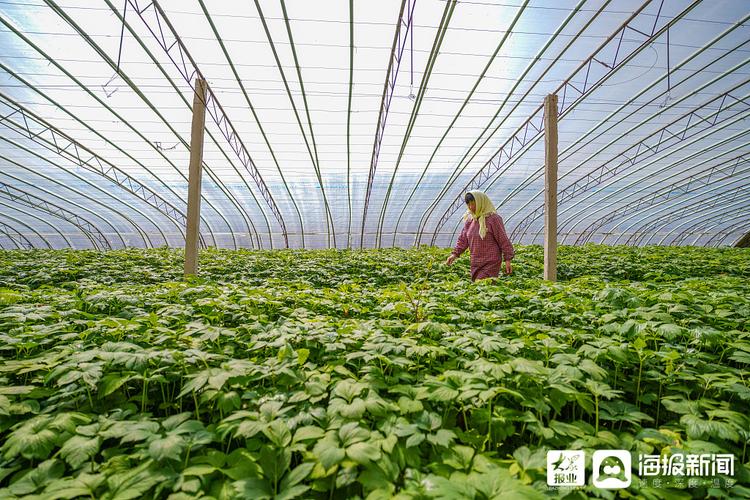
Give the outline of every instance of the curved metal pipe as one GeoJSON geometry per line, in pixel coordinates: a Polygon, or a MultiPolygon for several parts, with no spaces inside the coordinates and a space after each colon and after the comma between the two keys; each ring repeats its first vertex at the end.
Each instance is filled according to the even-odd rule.
{"type": "MultiPolygon", "coordinates": [[[[715,174],[726,174],[721,180],[727,179],[734,175],[739,165],[750,162],[750,158],[745,159],[745,155],[741,155],[718,165],[714,165],[710,167],[655,191],[649,193],[636,200],[601,217],[589,225],[576,240],[576,244],[583,244],[588,243],[597,231],[620,216],[618,225],[640,215],[646,209],[651,209],[675,200],[671,195],[685,195],[716,180],[715,174]]],[[[656,181],[649,185],[645,186],[634,192],[630,196],[659,185],[661,181],[656,181]]],[[[631,225],[622,232],[626,232],[630,229],[631,225]]],[[[606,236],[602,239],[604,243],[606,236]]]]}
{"type": "MultiPolygon", "coordinates": [[[[82,230],[95,235],[101,245],[109,249],[113,248],[102,231],[94,224],[76,213],[36,195],[5,183],[0,184],[5,184],[4,188],[6,195],[11,197],[15,201],[34,206],[37,210],[48,212],[55,216],[66,218],[70,223],[82,225],[74,219],[79,218],[91,228],[82,228],[82,230]],[[65,214],[56,214],[45,206],[45,203],[65,214]],[[12,191],[18,191],[15,195],[12,191]]],[[[44,192],[49,197],[57,198],[75,207],[79,210],[85,212],[102,221],[105,225],[110,227],[116,234],[120,234],[110,221],[98,213],[75,202],[66,199],[60,194],[48,190],[6,172],[1,173],[34,189],[44,192]]],[[[39,172],[35,172],[30,168],[0,155],[0,159],[12,163],[16,166],[41,177],[62,188],[66,188],[96,204],[104,205],[97,200],[74,188],[64,185],[60,182],[39,172]]],[[[136,224],[131,219],[125,218],[129,223],[136,224]]],[[[120,237],[123,248],[127,246],[120,237]]],[[[111,210],[116,214],[122,215],[115,210],[111,210]]],[[[75,174],[78,179],[85,180],[75,174]]]]}
{"type": "MultiPolygon", "coordinates": [[[[97,205],[116,214],[133,226],[139,234],[143,237],[144,231],[139,225],[124,213],[74,188],[64,185],[58,181],[42,173],[36,171],[16,161],[0,155],[0,158],[22,169],[35,174],[63,188],[63,190],[67,188],[97,205]]],[[[106,196],[111,196],[111,194],[97,186],[75,172],[70,170],[65,169],[60,165],[32,150],[10,139],[0,136],[0,139],[31,155],[36,157],[45,162],[64,171],[68,174],[76,178],[106,196]]],[[[82,208],[101,220],[112,229],[113,233],[118,237],[123,247],[128,247],[121,233],[105,218],[100,215],[88,210],[83,207],[82,208]]],[[[61,197],[50,192],[39,186],[34,186],[35,188],[46,192],[51,195],[61,197]]],[[[22,179],[17,178],[4,172],[7,175],[23,183],[30,184],[30,183],[22,179]]],[[[144,244],[147,240],[144,237],[144,244]]],[[[107,241],[107,246],[111,246],[107,241]]]]}
{"type": "MultiPolygon", "coordinates": [[[[1,22],[34,49],[50,63],[74,82],[83,90],[118,119],[146,143],[170,165],[174,168],[181,177],[187,182],[187,179],[182,171],[159,149],[146,138],[140,131],[113,109],[109,106],[56,61],[47,54],[4,18],[0,17],[1,22]]],[[[235,248],[236,248],[236,242],[230,225],[223,213],[216,208],[210,200],[205,200],[208,205],[212,207],[220,218],[225,222],[231,233],[235,248]]],[[[28,83],[0,62],[0,67],[31,88],[37,90],[34,86],[28,83]]],[[[49,98],[43,93],[39,91],[46,99],[67,112],[67,110],[49,98]]],[[[213,178],[214,176],[211,170],[207,168],[207,174],[213,178]]],[[[221,183],[215,180],[215,181],[221,190],[221,183]]],[[[80,119],[79,122],[83,123],[80,119]]]]}
{"type": "Polygon", "coordinates": [[[731,202],[736,198],[741,189],[735,187],[734,190],[722,193],[722,194],[713,198],[706,204],[697,208],[697,209],[690,205],[682,207],[674,211],[664,220],[655,221],[650,227],[648,233],[644,231],[634,233],[628,239],[628,244],[632,241],[634,245],[639,245],[646,238],[645,245],[648,245],[656,236],[661,228],[677,220],[681,220],[681,222],[666,234],[661,239],[657,244],[662,245],[668,236],[681,227],[705,216],[711,214],[725,210],[729,206],[734,206],[742,202],[742,200],[734,202],[730,205],[725,205],[717,206],[728,198],[731,202]],[[689,213],[694,215],[687,219],[683,219],[684,214],[689,213]]]}
{"type": "MultiPolygon", "coordinates": [[[[717,247],[731,234],[739,230],[734,223],[738,219],[742,220],[747,218],[747,206],[740,207],[741,213],[734,215],[726,214],[716,222],[711,221],[700,225],[700,233],[693,238],[693,246],[703,237],[713,233],[713,234],[703,246],[708,247],[712,246],[717,247]],[[715,231],[718,226],[729,223],[728,227],[715,231]]],[[[682,238],[682,242],[690,237],[688,236],[682,238]]],[[[672,242],[677,241],[676,237],[672,242]]]]}
{"type": "MultiPolygon", "coordinates": [[[[134,93],[136,93],[151,110],[174,135],[181,144],[189,151],[189,146],[187,142],[162,115],[153,104],[122,70],[115,63],[97,43],[74,21],[52,0],[44,0],[50,8],[72,27],[91,47],[128,85],[134,93]]],[[[249,233],[251,226],[256,233],[254,225],[232,193],[228,190],[219,177],[215,175],[208,165],[203,161],[204,168],[207,174],[232,203],[244,219],[249,233]]],[[[228,221],[226,221],[234,243],[236,249],[235,235],[228,221]]],[[[147,141],[163,158],[167,159],[161,150],[147,141]]],[[[60,68],[70,78],[81,85],[76,79],[65,70],[60,68]]],[[[269,239],[271,237],[269,226],[269,239]]],[[[123,121],[129,126],[129,122],[123,121]]],[[[96,100],[103,104],[100,99],[96,100]]],[[[113,114],[118,115],[110,110],[113,114]]],[[[240,176],[244,181],[244,177],[240,176]]]]}
{"type": "MultiPolygon", "coordinates": [[[[733,209],[738,208],[746,208],[747,202],[747,197],[741,197],[742,194],[750,194],[749,190],[740,185],[716,198],[710,200],[709,203],[700,207],[696,210],[690,212],[692,216],[681,221],[664,235],[659,242],[660,245],[665,243],[668,238],[669,238],[681,228],[687,225],[687,228],[679,232],[677,237],[672,238],[672,244],[675,244],[678,238],[682,241],[690,236],[687,232],[691,232],[697,228],[701,228],[718,219],[720,222],[726,219],[733,209]],[[692,223],[696,223],[691,227],[692,223]]],[[[656,237],[656,233],[651,233],[648,237],[647,241],[651,241],[656,237]]],[[[689,211],[692,207],[688,206],[681,209],[684,212],[689,211]]],[[[667,224],[658,223],[657,227],[662,227],[667,224]]],[[[638,237],[641,240],[647,235],[643,234],[638,237]]]]}
{"type": "MultiPolygon", "coordinates": [[[[695,127],[706,124],[707,120],[697,113],[702,108],[712,106],[716,100],[720,101],[719,111],[711,114],[715,121],[722,109],[727,96],[731,92],[748,83],[747,80],[728,91],[671,121],[666,125],[658,129],[590,172],[582,176],[559,192],[557,202],[561,204],[602,183],[605,177],[612,177],[631,167],[649,155],[657,155],[663,148],[663,144],[677,139],[666,147],[670,147],[685,140],[685,132],[691,125],[691,121],[694,116],[700,120],[691,126],[695,127]],[[685,130],[681,128],[681,121],[686,121],[685,130]],[[676,128],[677,134],[668,129],[676,128]],[[609,166],[616,162],[618,158],[622,159],[613,166],[609,166]]],[[[563,179],[584,165],[592,158],[653,119],[659,117],[668,110],[719,81],[750,62],[747,60],[720,75],[674,102],[668,105],[611,141],[596,153],[578,164],[560,178],[563,179]]],[[[543,215],[544,206],[540,204],[530,213],[524,217],[514,229],[512,236],[525,235],[529,227],[543,215]]],[[[529,205],[544,192],[540,190],[512,214],[511,218],[529,205]]],[[[660,98],[665,93],[661,93],[622,119],[629,118],[649,104],[660,98]]],[[[675,85],[680,85],[698,74],[698,70],[675,85]]],[[[599,138],[619,124],[621,120],[600,133],[599,138]]],[[[596,129],[614,115],[613,112],[592,130],[596,129]]],[[[720,58],[706,65],[703,69],[721,59],[720,58]]],[[[710,127],[715,122],[708,122],[710,127]]],[[[742,44],[750,43],[749,39],[742,44]]],[[[735,102],[728,107],[735,106],[735,102]]]]}
{"type": "MultiPolygon", "coordinates": [[[[430,216],[436,207],[439,200],[449,188],[457,177],[461,175],[478,153],[494,135],[531,92],[542,80],[552,68],[590,25],[611,1],[607,0],[591,18],[565,46],[527,90],[517,101],[515,105],[505,116],[489,136],[466,163],[461,167],[469,154],[487,131],[508,102],[510,98],[532,68],[541,60],[541,56],[556,39],[569,23],[578,13],[584,2],[580,1],[556,30],[527,66],[521,75],[516,79],[514,84],[481,134],[467,150],[459,160],[458,164],[434,201],[428,206],[420,219],[414,244],[417,245],[421,240],[426,218],[430,216]]],[[[425,175],[427,170],[443,141],[453,127],[491,65],[508,38],[528,5],[528,1],[524,1],[515,15],[511,23],[466,99],[436,146],[430,158],[399,216],[397,223],[396,230],[405,210],[425,175]]]]}
{"type": "MultiPolygon", "coordinates": [[[[645,7],[645,4],[637,11],[586,60],[574,72],[558,89],[555,93],[563,93],[558,112],[559,118],[563,118],[592,92],[601,86],[610,76],[623,67],[654,40],[666,32],[672,26],[698,5],[701,0],[696,0],[658,30],[655,30],[659,20],[658,14],[651,34],[641,32],[629,25],[645,7]],[[633,29],[645,37],[645,41],[618,62],[619,44],[612,65],[606,65],[607,71],[594,83],[588,87],[588,75],[597,54],[605,48],[619,33],[621,41],[627,28],[633,29]],[[586,76],[582,90],[578,89],[571,81],[582,69],[586,69],[586,76]],[[579,96],[566,106],[567,91],[579,96]]],[[[515,152],[521,151],[521,155],[541,138],[543,109],[541,104],[537,109],[504,144],[492,159],[486,163],[461,192],[480,187],[487,181],[505,173],[519,157],[515,152]],[[502,163],[504,154],[507,162],[502,163]],[[538,119],[539,125],[534,122],[538,119]]],[[[443,214],[434,231],[432,240],[434,245],[437,234],[442,227],[463,204],[459,196],[443,214]]],[[[594,70],[599,70],[597,65],[594,70]]]]}
{"type": "Polygon", "coordinates": [[[393,172],[386,191],[382,207],[380,213],[376,233],[376,248],[380,248],[385,219],[387,208],[397,172],[403,157],[425,95],[427,90],[430,77],[440,51],[448,27],[457,3],[456,0],[447,0],[439,28],[428,58],[426,67],[410,116],[393,172]]]}
{"type": "MultiPolygon", "coordinates": [[[[709,213],[713,214],[708,218],[703,213],[703,218],[694,225],[680,231],[680,234],[687,232],[689,233],[700,232],[699,234],[692,234],[694,241],[687,246],[695,246],[699,239],[711,232],[709,229],[726,223],[739,217],[745,217],[748,206],[742,202],[742,199],[726,206],[715,208],[709,213]],[[737,213],[739,211],[739,215],[732,215],[737,213]]],[[[677,237],[673,237],[668,246],[680,246],[687,239],[691,237],[691,234],[685,234],[679,242],[677,237]]],[[[674,234],[675,229],[673,229],[661,238],[665,244],[667,239],[674,234]]],[[[707,241],[703,246],[710,246],[707,241]]],[[[697,216],[690,220],[695,221],[697,216]]],[[[684,226],[684,224],[680,224],[678,227],[684,226]]]]}
{"type": "MultiPolygon", "coordinates": [[[[53,247],[47,239],[35,229],[21,220],[6,213],[1,213],[1,215],[11,220],[17,224],[26,227],[29,231],[33,233],[46,245],[48,249],[53,249],[53,247]]],[[[58,228],[41,218],[32,213],[24,213],[24,215],[37,220],[44,225],[51,227],[54,231],[58,233],[68,247],[72,247],[72,243],[58,228]]],[[[0,200],[0,206],[4,206],[15,211],[19,209],[0,200]]]]}
{"type": "Polygon", "coordinates": [[[333,241],[333,247],[337,248],[335,225],[324,187],[314,132],[310,115],[310,109],[308,103],[301,70],[294,41],[289,18],[287,12],[285,0],[281,0],[280,3],[292,54],[299,83],[302,97],[315,159],[316,170],[327,217],[326,222],[328,227],[329,237],[328,245],[331,246],[331,236],[333,241]]]}
{"type": "MultiPolygon", "coordinates": [[[[612,118],[647,92],[669,78],[669,74],[677,71],[737,29],[750,18],[749,14],[742,20],[720,34],[672,68],[664,76],[660,77],[620,106],[574,142],[561,153],[559,162],[563,162],[578,152],[587,144],[586,139],[593,133],[608,122],[612,118]],[[575,150],[576,145],[581,145],[575,150]]],[[[725,71],[708,82],[689,92],[675,101],[665,106],[645,120],[641,120],[638,124],[608,143],[586,159],[561,176],[561,180],[567,177],[587,163],[590,159],[639,127],[664,113],[728,75],[732,75],[729,71],[725,71]]],[[[744,40],[738,45],[694,71],[688,76],[672,85],[671,89],[681,85],[731,54],[748,44],[750,40],[744,40]]],[[[597,139],[605,134],[652,103],[663,97],[670,90],[664,90],[598,134],[592,141],[597,139]]],[[[577,184],[584,182],[587,189],[591,185],[586,179],[596,177],[596,173],[589,173],[563,190],[560,194],[563,198],[571,190],[570,197],[574,197],[576,192],[581,192],[585,189],[577,189],[577,184]]],[[[508,202],[518,192],[519,188],[525,186],[533,180],[540,178],[544,168],[540,168],[520,184],[518,188],[509,194],[503,202],[508,202]]],[[[522,220],[518,226],[529,225],[534,221],[539,219],[543,210],[543,205],[539,205],[531,214],[533,221],[522,220]]],[[[512,214],[511,218],[525,208],[535,199],[542,196],[544,192],[540,190],[512,214]]],[[[731,71],[741,68],[748,62],[734,66],[731,71]]],[[[598,169],[604,171],[606,164],[598,169]]]]}
{"type": "MultiPolygon", "coordinates": [[[[591,210],[595,204],[600,204],[605,201],[633,186],[638,182],[638,179],[614,191],[607,194],[595,201],[571,214],[560,223],[557,230],[561,232],[564,228],[574,220],[578,221],[583,213],[587,218],[594,214],[609,209],[603,206],[597,209],[591,210]]],[[[695,158],[702,154],[715,149],[728,143],[750,132],[750,130],[740,132],[720,141],[719,143],[712,144],[695,153],[690,154],[688,157],[680,159],[668,166],[656,171],[650,173],[649,176],[653,176],[659,173],[666,171],[671,167],[681,162],[684,162],[695,158]]],[[[716,128],[708,129],[708,133],[689,142],[681,146],[677,150],[669,152],[668,156],[672,156],[677,152],[682,150],[700,141],[705,141],[708,137],[737,122],[744,118],[741,117],[731,122],[726,123],[716,128]]],[[[641,168],[645,168],[656,163],[661,159],[658,158],[651,161],[641,168]]],[[[563,244],[568,239],[568,233],[562,238],[563,244]]],[[[593,194],[588,194],[583,198],[586,200],[591,198],[593,194]]],[[[535,234],[535,239],[540,234],[541,230],[535,234]]],[[[581,206],[580,200],[576,206],[581,206]]],[[[561,212],[565,212],[564,208],[561,212]]]]}
{"type": "Polygon", "coordinates": [[[206,8],[204,0],[198,0],[201,8],[220,46],[238,85],[252,114],[270,154],[280,176],[286,192],[294,207],[300,226],[300,231],[302,244],[302,248],[305,248],[305,234],[303,218],[297,202],[292,194],[282,170],[262,124],[250,99],[237,71],[234,63],[227,50],[223,40],[219,34],[211,16],[206,8]]]}
{"type": "MultiPolygon", "coordinates": [[[[670,200],[657,204],[657,206],[661,205],[663,207],[649,213],[642,219],[634,221],[618,234],[615,240],[614,244],[618,244],[624,235],[629,233],[632,228],[641,224],[647,219],[651,219],[667,210],[680,207],[691,200],[699,199],[707,192],[712,193],[719,190],[720,186],[713,183],[707,191],[699,192],[686,198],[679,198],[670,200]]],[[[732,174],[718,180],[715,182],[721,182],[726,181],[724,185],[729,185],[736,181],[736,179],[745,177],[738,177],[737,172],[733,172],[732,174]]],[[[610,230],[610,235],[605,236],[602,241],[603,243],[610,236],[614,229],[618,228],[627,221],[634,218],[635,214],[616,223],[610,230]]],[[[649,224],[656,225],[663,221],[657,220],[648,222],[644,227],[649,224]]],[[[736,163],[736,158],[732,158],[725,163],[730,164],[736,163]]],[[[740,170],[740,174],[745,174],[748,170],[740,170]]],[[[720,192],[716,196],[721,196],[724,194],[720,192]]],[[[666,214],[669,218],[672,214],[666,214]]]]}
{"type": "MultiPolygon", "coordinates": [[[[747,232],[745,228],[739,229],[735,227],[730,231],[725,230],[721,230],[718,234],[724,231],[724,235],[719,237],[714,246],[718,248],[722,246],[726,240],[728,238],[739,230],[740,232],[740,240],[747,232]]],[[[739,239],[734,242],[726,246],[732,247],[737,246],[739,239]]],[[[745,223],[745,221],[741,219],[740,223],[745,223]]],[[[710,244],[710,239],[707,245],[707,247],[709,242],[710,244]]],[[[750,221],[750,219],[747,220],[750,221]]]]}
{"type": "Polygon", "coordinates": [[[35,246],[21,233],[11,226],[0,221],[0,231],[5,234],[7,238],[11,240],[16,247],[16,249],[31,249],[35,246]]]}
{"type": "MultiPolygon", "coordinates": [[[[149,168],[134,157],[130,152],[125,150],[105,136],[101,132],[82,120],[76,115],[43,92],[5,65],[0,60],[0,68],[19,81],[26,87],[37,93],[41,97],[81,125],[132,161],[146,172],[153,177],[153,179],[183,203],[182,198],[176,193],[172,187],[168,185],[159,177],[154,174],[149,168]]],[[[215,247],[216,241],[212,228],[202,219],[203,226],[207,229],[215,247]]],[[[64,134],[73,145],[78,143],[64,134]]],[[[205,201],[213,208],[209,200],[205,201]]]]}
{"type": "MultiPolygon", "coordinates": [[[[23,134],[37,144],[65,159],[88,170],[93,173],[106,179],[134,196],[138,197],[167,217],[184,238],[183,226],[178,223],[180,216],[184,217],[176,207],[157,193],[107,160],[75,140],[23,106],[15,102],[0,91],[0,102],[21,115],[25,125],[30,121],[48,132],[52,140],[45,139],[45,132],[32,134],[29,127],[25,127],[6,116],[0,123],[17,132],[23,134]],[[85,153],[90,159],[82,158],[81,153],[85,153]]],[[[145,212],[125,201],[120,199],[122,203],[148,220],[160,234],[165,245],[169,246],[169,241],[158,223],[145,212]]],[[[154,247],[147,232],[143,232],[144,241],[149,247],[154,247]]],[[[201,242],[204,248],[206,244],[201,238],[201,242]]]]}
{"type": "MultiPolygon", "coordinates": [[[[617,245],[624,236],[630,234],[624,244],[631,244],[638,245],[643,238],[649,234],[653,235],[657,233],[656,228],[660,228],[673,222],[691,211],[696,206],[700,209],[701,205],[705,206],[705,197],[719,191],[711,199],[709,203],[712,208],[718,201],[723,199],[726,194],[727,187],[740,180],[747,178],[747,174],[740,177],[731,178],[722,185],[715,186],[707,190],[695,194],[684,199],[671,200],[671,203],[648,215],[646,219],[635,221],[620,232],[613,244],[617,245]],[[641,226],[631,234],[630,230],[637,226],[641,226]],[[659,218],[652,220],[660,214],[664,214],[659,218]]],[[[606,237],[600,242],[605,243],[606,237]]],[[[743,174],[747,173],[746,169],[743,174]]]]}

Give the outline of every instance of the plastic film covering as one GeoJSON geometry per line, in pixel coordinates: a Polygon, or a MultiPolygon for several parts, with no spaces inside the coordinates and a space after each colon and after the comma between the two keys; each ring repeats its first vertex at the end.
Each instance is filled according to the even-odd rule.
{"type": "Polygon", "coordinates": [[[454,244],[460,228],[465,190],[484,189],[494,201],[514,242],[540,244],[543,236],[544,136],[541,107],[546,94],[558,94],[559,142],[559,242],[569,244],[732,245],[750,230],[750,4],[743,0],[559,0],[486,0],[282,1],[256,0],[245,2],[110,0],[0,0],[0,248],[107,248],[184,246],[191,115],[195,78],[202,74],[211,89],[203,155],[201,245],[225,248],[348,248],[454,244]]]}

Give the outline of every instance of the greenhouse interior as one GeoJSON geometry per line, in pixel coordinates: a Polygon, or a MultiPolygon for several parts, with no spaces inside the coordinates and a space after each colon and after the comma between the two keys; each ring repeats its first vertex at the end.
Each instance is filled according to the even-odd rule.
{"type": "Polygon", "coordinates": [[[750,499],[750,144],[750,3],[746,0],[120,0],[0,0],[0,499],[548,499],[750,499]]]}

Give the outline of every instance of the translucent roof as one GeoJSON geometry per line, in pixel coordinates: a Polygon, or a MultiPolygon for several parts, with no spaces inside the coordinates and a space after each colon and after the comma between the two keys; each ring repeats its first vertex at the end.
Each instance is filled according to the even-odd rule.
{"type": "Polygon", "coordinates": [[[547,94],[557,93],[559,126],[559,241],[568,244],[588,243],[730,245],[747,233],[750,225],[750,159],[748,149],[750,90],[750,4],[745,0],[579,0],[506,0],[256,1],[240,2],[112,0],[0,0],[0,245],[4,248],[53,247],[183,246],[192,109],[196,77],[203,75],[210,89],[205,134],[201,236],[204,245],[231,248],[406,246],[417,244],[451,245],[456,239],[464,209],[460,200],[466,190],[483,189],[493,199],[515,243],[541,243],[543,234],[544,140],[542,103],[547,94]]]}

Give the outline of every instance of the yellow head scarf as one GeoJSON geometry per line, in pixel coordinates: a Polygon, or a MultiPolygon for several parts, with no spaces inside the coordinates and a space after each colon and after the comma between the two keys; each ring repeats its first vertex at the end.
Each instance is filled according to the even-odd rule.
{"type": "Polygon", "coordinates": [[[470,191],[469,193],[473,195],[476,205],[476,209],[474,213],[468,210],[464,216],[464,220],[468,220],[470,217],[479,221],[480,228],[479,229],[479,235],[483,240],[486,235],[487,231],[485,218],[488,215],[496,212],[496,208],[485,193],[481,191],[470,191]]]}

